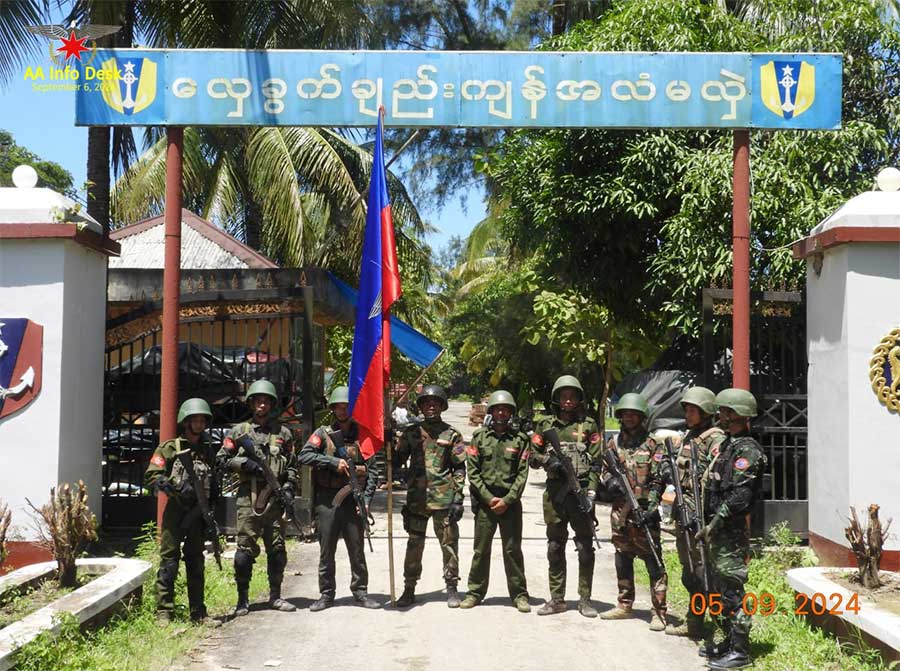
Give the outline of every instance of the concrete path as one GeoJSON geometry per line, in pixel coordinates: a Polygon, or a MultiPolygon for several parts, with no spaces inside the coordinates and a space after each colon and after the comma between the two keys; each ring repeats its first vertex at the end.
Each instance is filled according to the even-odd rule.
{"type": "MultiPolygon", "coordinates": [[[[389,608],[373,612],[353,607],[349,592],[349,570],[345,549],[340,545],[337,554],[337,606],[316,614],[305,609],[318,596],[317,581],[318,544],[305,544],[293,548],[283,592],[301,610],[288,614],[261,609],[219,628],[193,652],[193,663],[175,668],[196,671],[242,670],[246,671],[320,669],[431,671],[470,669],[542,669],[562,671],[610,671],[641,668],[704,669],[692,642],[649,631],[649,592],[640,586],[636,607],[638,619],[615,622],[583,619],[576,610],[576,557],[571,541],[566,548],[569,565],[569,612],[546,617],[516,612],[507,595],[498,535],[494,545],[491,588],[485,602],[470,611],[450,610],[446,606],[439,548],[430,529],[417,605],[404,612],[389,608]]],[[[532,471],[524,496],[525,524],[523,548],[532,603],[535,610],[548,595],[545,528],[541,516],[542,473],[532,471]]],[[[389,602],[385,493],[379,492],[372,507],[377,521],[373,540],[375,553],[367,553],[370,595],[389,602]]],[[[594,602],[600,611],[612,608],[617,593],[607,510],[600,509],[602,551],[598,554],[594,580],[594,602]]],[[[395,496],[394,545],[397,596],[402,589],[402,569],[406,538],[399,513],[403,492],[395,496]]],[[[473,519],[467,504],[461,527],[460,553],[463,593],[471,558],[473,519]]],[[[468,437],[474,428],[467,425],[468,404],[454,403],[444,416],[468,437]]]]}

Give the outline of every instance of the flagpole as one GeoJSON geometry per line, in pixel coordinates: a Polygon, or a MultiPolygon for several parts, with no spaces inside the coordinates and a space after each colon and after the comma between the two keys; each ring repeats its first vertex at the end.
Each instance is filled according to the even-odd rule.
{"type": "MultiPolygon", "coordinates": [[[[392,467],[393,457],[393,437],[386,442],[387,480],[387,531],[388,541],[389,563],[390,597],[392,606],[396,606],[395,581],[394,554],[393,547],[393,471],[392,467]]],[[[389,417],[390,406],[389,397],[389,387],[385,391],[385,420],[389,417]]]]}

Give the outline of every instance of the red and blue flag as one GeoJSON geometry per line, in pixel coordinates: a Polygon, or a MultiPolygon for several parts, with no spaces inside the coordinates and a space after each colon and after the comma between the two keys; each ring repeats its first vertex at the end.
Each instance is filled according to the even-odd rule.
{"type": "Polygon", "coordinates": [[[384,446],[384,397],[390,374],[390,332],[389,309],[401,294],[401,287],[390,203],[388,196],[383,154],[383,121],[379,114],[368,199],[354,337],[349,382],[349,409],[360,428],[360,449],[366,460],[384,446]]]}

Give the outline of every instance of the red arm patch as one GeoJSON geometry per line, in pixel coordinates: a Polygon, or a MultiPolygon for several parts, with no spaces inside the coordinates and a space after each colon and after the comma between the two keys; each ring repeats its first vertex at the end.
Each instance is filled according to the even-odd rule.
{"type": "Polygon", "coordinates": [[[322,439],[317,433],[313,433],[310,437],[308,442],[315,447],[319,447],[321,445],[322,439]]]}
{"type": "Polygon", "coordinates": [[[223,442],[223,448],[227,451],[231,452],[236,450],[236,445],[234,441],[230,437],[226,437],[223,442]]]}
{"type": "Polygon", "coordinates": [[[540,433],[534,433],[531,438],[532,445],[533,444],[537,446],[542,446],[543,444],[543,439],[540,433]]]}
{"type": "Polygon", "coordinates": [[[466,448],[466,450],[467,454],[472,457],[476,457],[479,456],[479,452],[477,447],[475,445],[471,444],[466,448]]]}
{"type": "Polygon", "coordinates": [[[599,443],[601,440],[600,434],[597,432],[595,432],[591,434],[590,439],[590,443],[593,444],[599,443]]]}
{"type": "Polygon", "coordinates": [[[150,463],[160,468],[165,468],[166,462],[165,458],[159,453],[155,453],[151,459],[150,463]]]}

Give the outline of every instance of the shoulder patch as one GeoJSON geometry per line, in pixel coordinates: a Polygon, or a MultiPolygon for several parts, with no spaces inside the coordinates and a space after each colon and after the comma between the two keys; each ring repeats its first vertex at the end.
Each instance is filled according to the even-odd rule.
{"type": "Polygon", "coordinates": [[[460,442],[454,446],[453,451],[454,455],[460,456],[466,452],[464,443],[460,442]]]}
{"type": "Polygon", "coordinates": [[[236,451],[236,445],[234,441],[231,437],[226,437],[223,442],[223,448],[227,451],[236,451]]]}
{"type": "Polygon", "coordinates": [[[716,457],[719,455],[720,448],[719,450],[720,446],[721,445],[717,444],[710,449],[710,453],[714,459],[716,457]]]}
{"type": "Polygon", "coordinates": [[[531,438],[532,445],[533,444],[537,446],[542,446],[543,444],[543,439],[540,433],[534,433],[531,438]]]}
{"type": "Polygon", "coordinates": [[[653,460],[657,462],[663,461],[662,460],[662,454],[658,451],[653,454],[653,460]]]}
{"type": "Polygon", "coordinates": [[[322,440],[318,433],[313,433],[310,437],[308,441],[310,444],[316,447],[321,446],[322,440]]]}
{"type": "Polygon", "coordinates": [[[479,449],[473,444],[471,444],[466,447],[466,451],[469,456],[476,457],[479,455],[479,449]]]}
{"type": "Polygon", "coordinates": [[[590,443],[592,444],[596,444],[600,442],[601,441],[601,437],[599,433],[595,432],[590,435],[590,443]]]}
{"type": "Polygon", "coordinates": [[[734,461],[734,468],[741,471],[746,470],[749,466],[749,460],[743,457],[740,457],[734,461]]]}
{"type": "Polygon", "coordinates": [[[164,468],[166,464],[166,460],[161,454],[155,453],[151,459],[150,463],[160,468],[164,468]]]}

